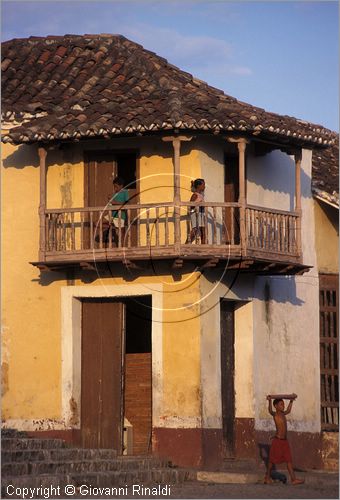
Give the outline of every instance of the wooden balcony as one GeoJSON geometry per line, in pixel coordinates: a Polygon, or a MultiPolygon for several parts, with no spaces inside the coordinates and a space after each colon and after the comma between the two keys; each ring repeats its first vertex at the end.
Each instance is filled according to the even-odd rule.
{"type": "Polygon", "coordinates": [[[185,261],[191,261],[202,267],[211,267],[220,264],[235,268],[267,274],[293,274],[305,272],[307,266],[301,265],[300,240],[300,217],[298,213],[273,210],[249,205],[244,209],[237,203],[203,203],[195,207],[194,214],[189,214],[191,202],[170,203],[127,205],[119,208],[113,206],[60,209],[46,209],[45,213],[43,237],[40,246],[40,261],[33,263],[42,269],[58,270],[63,267],[78,266],[85,268],[109,261],[118,261],[132,267],[142,265],[142,261],[166,259],[170,260],[172,267],[181,267],[185,261]],[[205,242],[196,234],[191,242],[192,217],[199,216],[199,210],[203,211],[205,242]],[[113,211],[122,226],[125,219],[123,231],[109,223],[113,211]]]}

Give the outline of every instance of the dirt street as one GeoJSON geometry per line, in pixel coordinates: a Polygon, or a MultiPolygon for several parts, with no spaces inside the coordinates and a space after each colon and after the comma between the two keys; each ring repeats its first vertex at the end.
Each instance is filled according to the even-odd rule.
{"type": "Polygon", "coordinates": [[[308,484],[300,486],[293,486],[289,484],[276,484],[272,485],[254,484],[218,484],[195,482],[188,482],[181,485],[171,487],[171,498],[202,499],[284,499],[324,499],[339,498],[339,490],[338,485],[334,484],[317,486],[314,484],[308,484]]]}

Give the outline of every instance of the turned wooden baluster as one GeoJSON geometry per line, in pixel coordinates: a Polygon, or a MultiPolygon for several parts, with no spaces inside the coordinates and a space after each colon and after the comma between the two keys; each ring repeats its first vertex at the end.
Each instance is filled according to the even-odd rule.
{"type": "Polygon", "coordinates": [[[165,208],[165,245],[169,246],[169,223],[168,219],[169,215],[169,208],[167,205],[165,208]]]}
{"type": "Polygon", "coordinates": [[[159,208],[157,205],[156,210],[156,245],[158,248],[160,243],[159,238],[159,208]]]}

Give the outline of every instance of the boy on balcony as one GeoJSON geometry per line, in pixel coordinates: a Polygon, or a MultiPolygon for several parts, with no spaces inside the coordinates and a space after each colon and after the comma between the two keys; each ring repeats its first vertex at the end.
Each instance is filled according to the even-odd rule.
{"type": "Polygon", "coordinates": [[[274,412],[272,408],[272,396],[268,395],[267,400],[269,401],[268,408],[269,413],[273,416],[276,428],[276,433],[272,440],[272,442],[269,454],[269,460],[266,475],[264,481],[265,484],[271,484],[272,482],[271,475],[273,464],[286,463],[289,474],[293,485],[304,484],[304,480],[296,478],[293,467],[291,453],[288,441],[287,440],[287,424],[286,415],[290,413],[293,403],[297,396],[295,393],[290,396],[286,398],[291,400],[290,401],[286,411],[285,408],[283,399],[274,399],[273,404],[276,411],[274,412]]]}
{"type": "Polygon", "coordinates": [[[123,188],[124,184],[124,180],[120,177],[116,177],[113,181],[113,194],[109,201],[109,205],[118,205],[117,210],[112,210],[112,217],[111,222],[115,230],[115,239],[118,246],[124,246],[125,229],[126,219],[126,210],[122,210],[122,209],[129,199],[128,191],[123,188]],[[120,233],[120,239],[119,236],[119,231],[120,233]]]}

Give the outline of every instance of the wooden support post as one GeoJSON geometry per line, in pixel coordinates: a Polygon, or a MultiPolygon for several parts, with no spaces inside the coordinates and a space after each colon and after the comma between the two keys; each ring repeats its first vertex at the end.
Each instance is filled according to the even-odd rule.
{"type": "Polygon", "coordinates": [[[302,156],[301,151],[297,154],[295,154],[295,211],[297,212],[296,231],[296,252],[300,258],[302,253],[301,240],[301,222],[302,217],[301,202],[301,162],[302,156]]]}
{"type": "Polygon", "coordinates": [[[39,209],[40,231],[39,258],[40,262],[45,261],[46,243],[46,216],[45,212],[46,208],[46,162],[47,150],[43,147],[39,147],[38,150],[40,165],[40,202],[39,209]]]}
{"type": "Polygon", "coordinates": [[[239,198],[238,202],[240,206],[240,237],[242,257],[247,255],[247,248],[246,225],[246,190],[245,167],[245,154],[246,146],[249,142],[246,138],[242,137],[237,138],[235,137],[228,137],[227,141],[237,143],[239,158],[239,198]]]}
{"type": "Polygon", "coordinates": [[[175,220],[175,239],[174,241],[176,250],[179,254],[181,241],[180,226],[180,141],[178,137],[173,140],[174,158],[174,200],[175,206],[174,210],[175,220]]]}
{"type": "Polygon", "coordinates": [[[241,251],[243,256],[246,256],[247,252],[246,243],[246,197],[245,174],[245,157],[246,141],[240,141],[237,143],[239,155],[239,193],[240,215],[240,231],[241,251]]]}
{"type": "Polygon", "coordinates": [[[181,200],[180,195],[180,149],[181,141],[190,141],[193,137],[179,136],[171,136],[169,137],[164,137],[161,139],[165,142],[172,142],[174,151],[173,163],[174,167],[174,216],[175,220],[174,227],[174,238],[175,248],[177,252],[179,252],[181,243],[180,218],[180,204],[181,200]]]}

